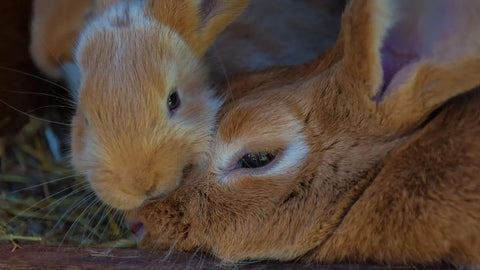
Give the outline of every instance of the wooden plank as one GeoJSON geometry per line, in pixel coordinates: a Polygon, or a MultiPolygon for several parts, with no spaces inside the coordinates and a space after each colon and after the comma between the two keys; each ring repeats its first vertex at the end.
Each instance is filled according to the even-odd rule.
{"type": "MultiPolygon", "coordinates": [[[[208,255],[199,253],[194,254],[166,252],[154,252],[145,250],[127,249],[86,248],[68,247],[60,247],[27,245],[11,253],[12,245],[0,245],[0,269],[63,269],[67,268],[72,269],[119,269],[209,269],[214,268],[218,269],[227,268],[234,268],[221,263],[208,255]]],[[[255,270],[278,269],[286,270],[295,269],[313,269],[344,270],[374,270],[391,269],[395,270],[414,269],[439,269],[438,267],[432,268],[428,268],[400,266],[395,267],[391,266],[343,265],[306,265],[291,263],[259,262],[261,263],[252,263],[236,264],[234,269],[251,269],[255,270]]],[[[447,266],[442,269],[450,269],[447,266]]]]}

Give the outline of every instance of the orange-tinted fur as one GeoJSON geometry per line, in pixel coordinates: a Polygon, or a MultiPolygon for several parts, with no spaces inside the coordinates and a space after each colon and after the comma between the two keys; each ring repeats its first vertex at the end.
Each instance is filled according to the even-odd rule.
{"type": "MultiPolygon", "coordinates": [[[[380,43],[392,15],[389,10],[391,1],[352,0],[343,16],[341,33],[335,46],[312,62],[294,67],[278,67],[261,72],[242,75],[231,81],[225,91],[233,94],[219,113],[210,172],[198,167],[186,176],[182,185],[166,199],[150,203],[128,213],[129,217],[143,222],[147,231],[140,244],[143,248],[191,250],[200,248],[225,260],[269,259],[290,260],[299,259],[306,262],[365,262],[411,264],[451,263],[460,266],[480,266],[480,260],[480,129],[480,96],[478,90],[470,90],[480,84],[480,49],[477,43],[470,44],[476,53],[457,56],[446,61],[422,60],[408,79],[380,101],[375,103],[372,98],[381,85],[380,43]],[[261,176],[246,173],[233,179],[220,180],[215,170],[223,155],[229,156],[229,149],[242,145],[251,152],[281,152],[299,138],[304,138],[309,150],[301,165],[275,175],[261,176]]],[[[480,10],[476,1],[465,1],[460,4],[473,15],[480,10]]],[[[480,36],[473,25],[465,33],[478,40],[480,36]]]]}
{"type": "Polygon", "coordinates": [[[205,19],[201,18],[200,2],[188,1],[118,1],[98,13],[81,35],[76,52],[76,60],[80,68],[81,78],[77,112],[73,119],[72,136],[72,161],[78,171],[85,173],[96,194],[105,202],[119,209],[130,209],[140,206],[146,199],[166,195],[179,185],[183,174],[192,164],[201,165],[207,159],[209,143],[220,101],[209,86],[208,72],[200,58],[219,32],[245,8],[247,0],[214,2],[219,12],[205,19]],[[174,111],[169,111],[167,98],[176,92],[181,105],[174,111]]]}

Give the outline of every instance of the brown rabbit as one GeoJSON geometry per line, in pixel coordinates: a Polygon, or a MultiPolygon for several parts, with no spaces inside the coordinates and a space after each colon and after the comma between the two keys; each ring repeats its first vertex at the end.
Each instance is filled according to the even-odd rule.
{"type": "Polygon", "coordinates": [[[152,202],[128,213],[132,229],[141,238],[140,246],[144,248],[190,250],[202,249],[226,260],[272,259],[327,263],[338,262],[369,262],[393,264],[431,264],[445,262],[460,266],[480,266],[480,93],[473,89],[480,84],[480,2],[473,0],[464,1],[402,0],[352,0],[343,14],[341,33],[333,48],[308,64],[292,67],[280,67],[237,77],[230,85],[234,95],[225,103],[219,115],[210,172],[197,168],[187,176],[182,185],[165,200],[152,202]]]}

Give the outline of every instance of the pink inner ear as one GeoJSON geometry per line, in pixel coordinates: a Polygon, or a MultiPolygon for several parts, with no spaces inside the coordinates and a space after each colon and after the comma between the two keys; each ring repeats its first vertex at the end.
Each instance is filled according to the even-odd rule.
{"type": "Polygon", "coordinates": [[[420,56],[417,52],[401,53],[395,50],[395,48],[388,45],[391,43],[385,43],[381,50],[381,57],[383,72],[383,82],[381,87],[374,97],[371,99],[379,103],[388,94],[389,90],[391,91],[397,85],[407,79],[409,74],[402,73],[403,76],[400,76],[400,70],[402,70],[409,65],[416,62],[420,61],[420,56]],[[393,81],[394,75],[395,77],[395,81],[393,81]]]}
{"type": "Polygon", "coordinates": [[[480,33],[479,28],[480,16],[474,15],[476,11],[480,11],[480,1],[473,0],[469,1],[441,0],[398,0],[393,13],[397,19],[392,27],[387,32],[382,46],[380,50],[381,62],[383,70],[383,83],[372,100],[380,102],[400,85],[409,80],[416,65],[420,60],[428,60],[438,63],[446,63],[458,60],[467,55],[479,50],[480,33]]]}

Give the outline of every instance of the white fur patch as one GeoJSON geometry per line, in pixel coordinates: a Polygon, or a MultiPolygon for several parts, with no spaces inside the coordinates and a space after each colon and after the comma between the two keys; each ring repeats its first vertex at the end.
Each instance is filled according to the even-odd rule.
{"type": "Polygon", "coordinates": [[[261,175],[263,176],[268,175],[272,175],[287,174],[299,168],[303,161],[306,157],[308,153],[308,147],[306,143],[303,138],[296,141],[290,143],[287,148],[279,158],[281,158],[274,165],[273,167],[261,175]]]}
{"type": "Polygon", "coordinates": [[[292,174],[299,169],[307,156],[309,151],[308,147],[303,136],[299,135],[295,140],[291,141],[283,152],[278,154],[276,158],[271,163],[263,167],[247,169],[246,168],[236,169],[234,167],[242,156],[249,151],[242,150],[245,140],[239,140],[233,143],[226,144],[222,144],[216,148],[216,152],[214,154],[213,167],[213,171],[216,176],[218,181],[225,182],[235,181],[245,176],[252,177],[260,177],[280,175],[287,175],[292,174]]]}
{"type": "Polygon", "coordinates": [[[235,159],[239,159],[238,154],[242,149],[244,144],[243,140],[238,140],[234,143],[224,143],[222,142],[217,144],[214,150],[213,166],[213,170],[214,174],[219,175],[225,175],[229,169],[229,165],[234,163],[235,159]]]}
{"type": "Polygon", "coordinates": [[[79,38],[78,45],[75,52],[75,59],[79,59],[82,50],[86,41],[92,38],[96,32],[107,30],[114,30],[127,27],[133,29],[139,29],[150,28],[159,23],[147,17],[144,10],[145,1],[132,1],[130,2],[120,2],[108,8],[99,16],[90,22],[82,33],[79,38]]]}

